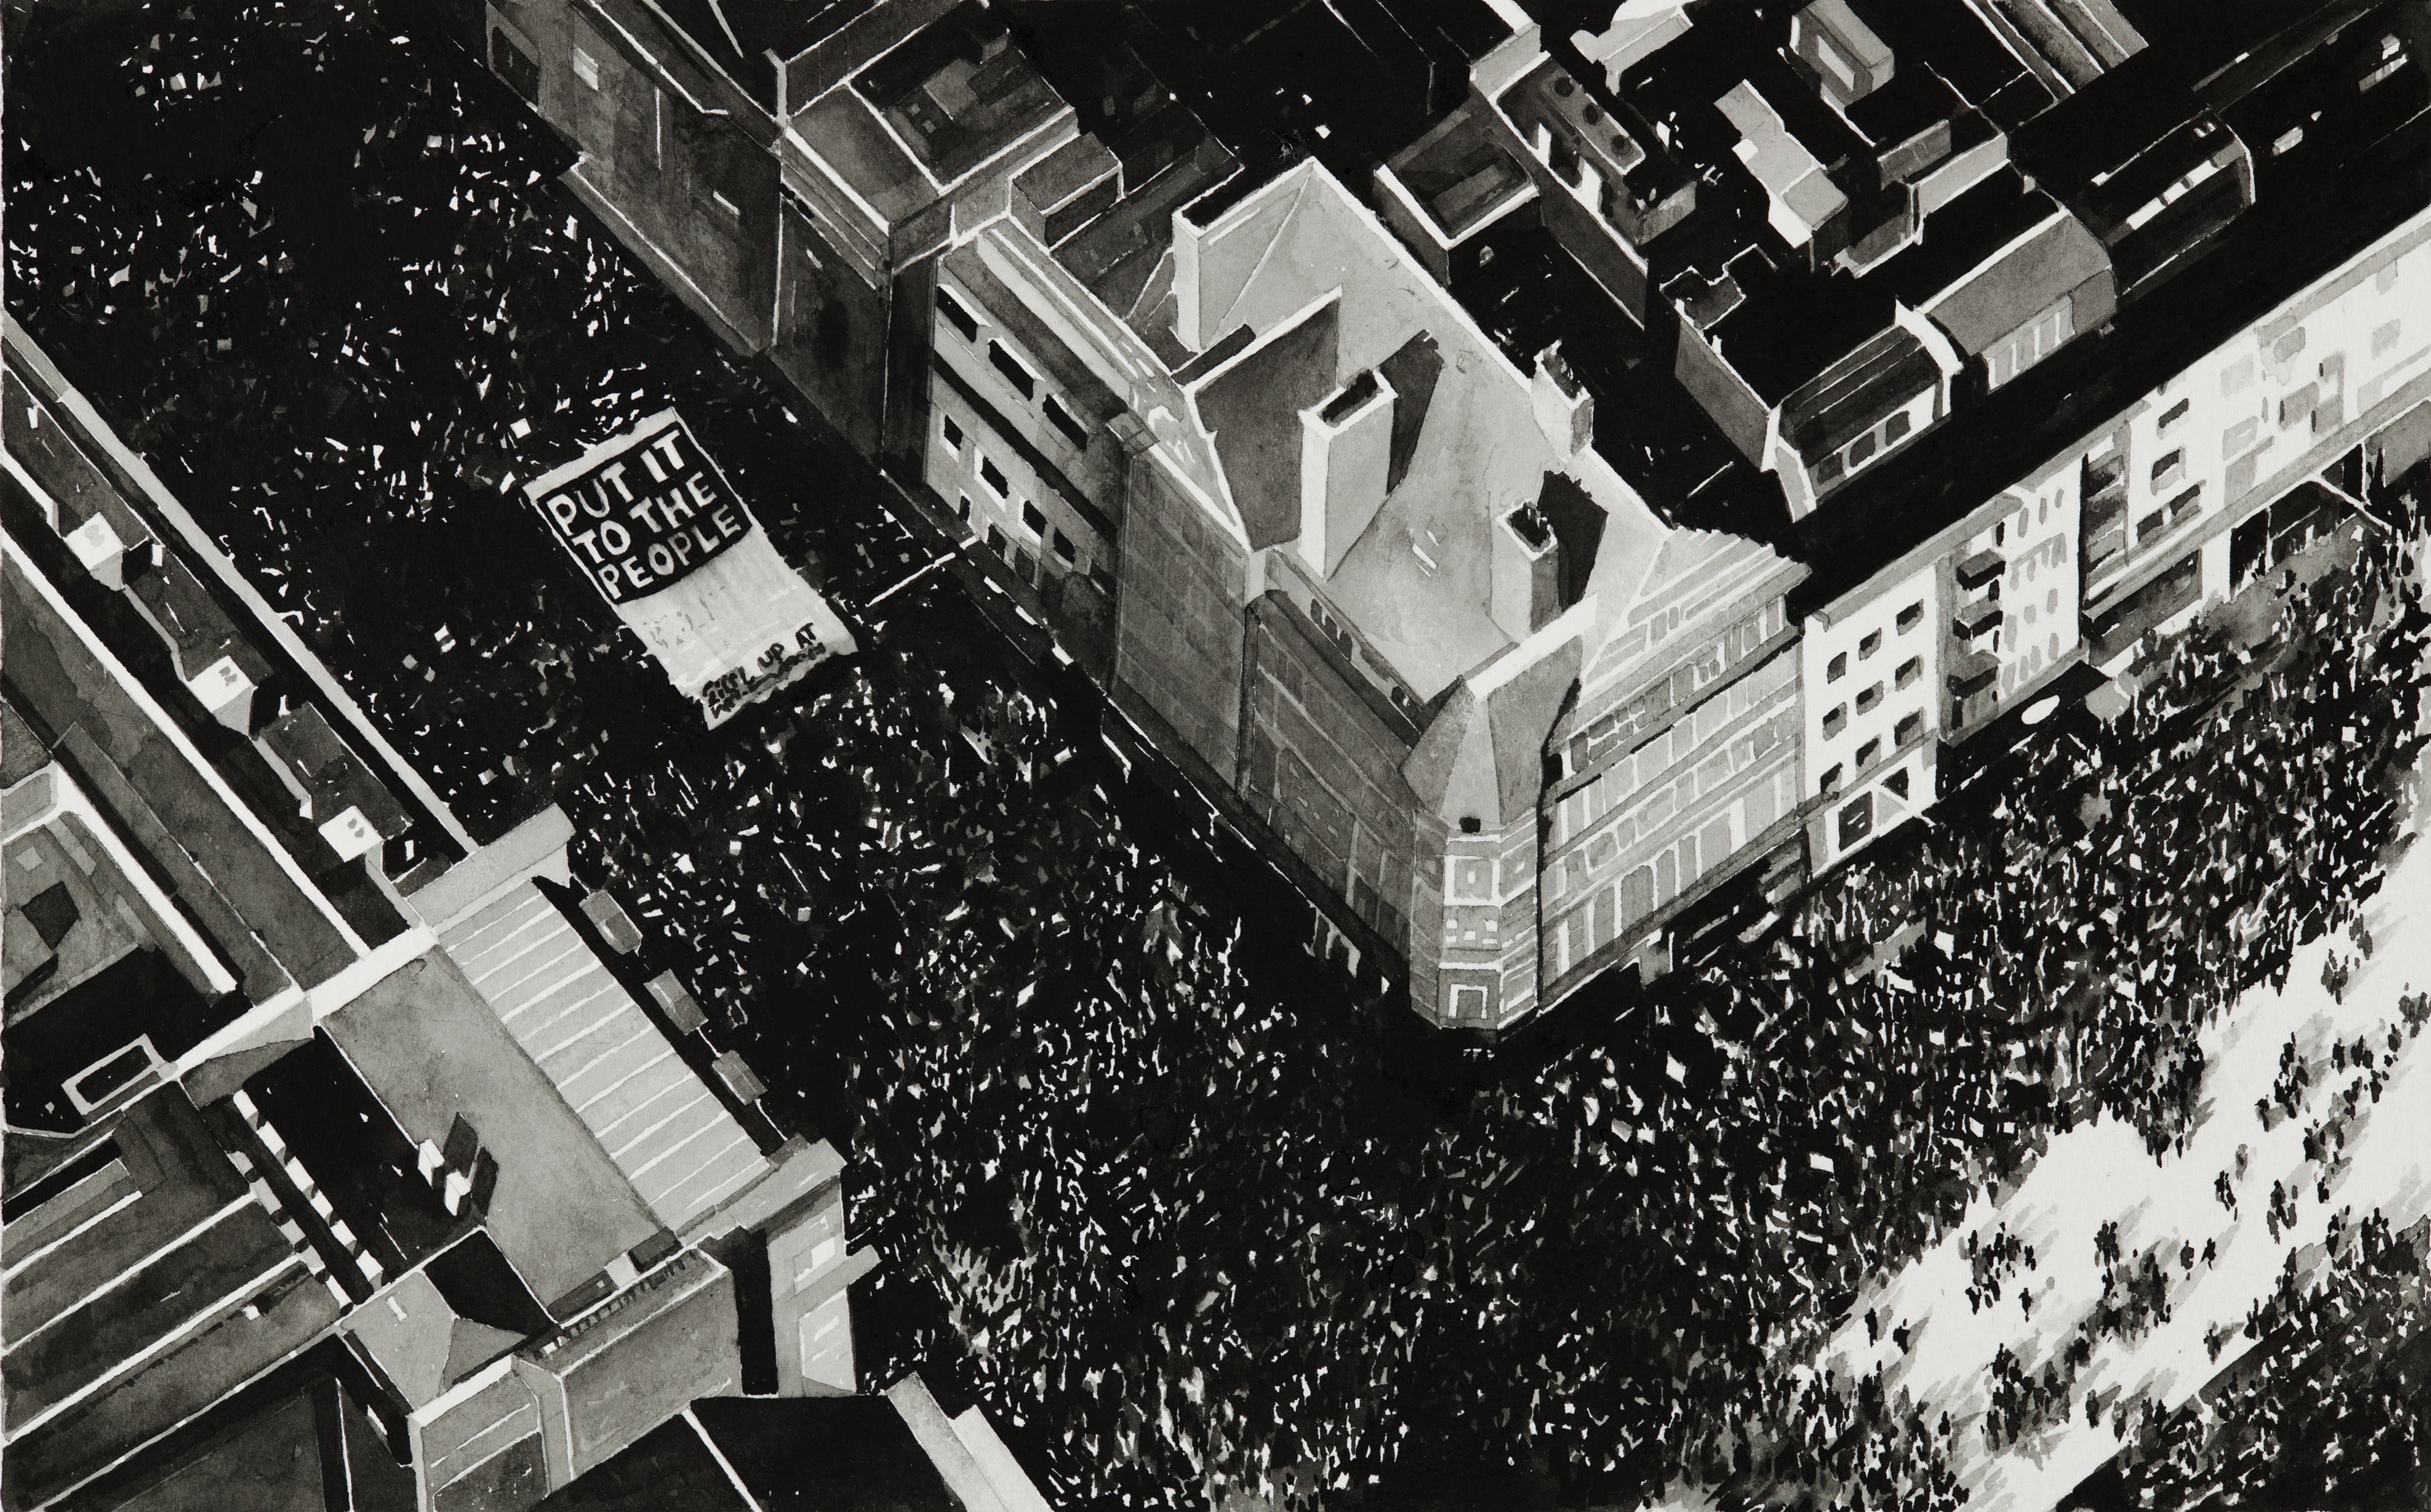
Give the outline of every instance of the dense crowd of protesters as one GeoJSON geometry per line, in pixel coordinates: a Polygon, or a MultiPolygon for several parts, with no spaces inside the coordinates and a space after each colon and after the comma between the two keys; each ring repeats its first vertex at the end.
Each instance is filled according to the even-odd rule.
{"type": "Polygon", "coordinates": [[[2326,1218],[2320,1259],[2308,1272],[2292,1251],[2274,1294],[2250,1328],[2261,1342],[2203,1396],[2172,1413],[2151,1407],[2140,1415],[2118,1465],[2103,1478],[2120,1504],[2171,1512],[2205,1505],[2416,1506],[2431,1497],[2431,1223],[2419,1222],[2401,1235],[2377,1212],[2352,1223],[2339,1213],[2326,1218]]]}
{"type": "MultiPolygon", "coordinates": [[[[481,834],[555,799],[574,813],[585,873],[613,884],[799,1113],[851,1148],[856,1226],[880,1247],[905,1321],[871,1343],[871,1374],[921,1365],[978,1394],[1067,1504],[1161,1505],[1230,1496],[1346,1503],[1426,1464],[1504,1464],[1618,1503],[1681,1482],[1741,1491],[1783,1484],[1864,1506],[1953,1507],[1957,1426],[1868,1378],[1817,1377],[1806,1362],[1868,1284],[1936,1240],[2056,1131],[2110,1116],[2166,1151],[2198,1116],[2202,1027],[2367,899],[2401,826],[2430,619],[2387,532],[2325,546],[2264,637],[2210,623],[2149,651],[2115,720],[2069,719],[1795,903],[1782,930],[1733,958],[1649,985],[1641,1011],[1534,1066],[1413,1075],[1358,1005],[1235,898],[1199,882],[1081,701],[980,647],[992,633],[943,574],[888,599],[856,663],[711,737],[697,731],[511,492],[511,479],[667,403],[680,404],[785,547],[855,609],[918,564],[910,536],[833,479],[754,373],[730,361],[545,180],[557,148],[491,82],[327,2],[209,10],[165,40],[136,24],[124,59],[68,51],[51,63],[147,81],[122,139],[53,140],[38,97],[11,113],[10,289],[43,291],[20,315],[146,451],[481,834]],[[318,175],[257,171],[243,130],[307,131],[318,175]],[[201,167],[175,183],[138,171],[167,134],[201,167]]],[[[2071,1406],[2058,1371],[2009,1361],[1987,1434],[2016,1436],[2071,1406]]],[[[2151,1252],[2118,1268],[2120,1327],[2168,1303],[2151,1252]]],[[[1978,1303],[2032,1257],[1990,1235],[1978,1303]]],[[[2154,1420],[2155,1465],[2181,1441],[2154,1420]]],[[[1878,1318],[1895,1342],[1921,1319],[1878,1318]]]]}

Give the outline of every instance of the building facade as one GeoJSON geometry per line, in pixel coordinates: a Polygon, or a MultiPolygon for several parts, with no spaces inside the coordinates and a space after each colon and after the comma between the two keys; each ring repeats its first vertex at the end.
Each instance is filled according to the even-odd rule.
{"type": "Polygon", "coordinates": [[[968,0],[891,0],[876,6],[692,11],[639,0],[495,0],[485,8],[484,40],[489,65],[578,152],[564,180],[623,242],[738,351],[764,354],[858,450],[916,463],[934,264],[959,221],[1001,211],[1008,179],[1075,136],[1072,112],[1028,63],[998,16],[968,0]]]}
{"type": "Polygon", "coordinates": [[[2308,502],[2278,511],[2306,479],[2322,479],[2341,494],[2354,495],[2365,474],[2364,456],[2431,396],[2431,325],[2423,316],[2423,290],[2431,280],[2431,216],[2422,214],[2205,354],[2071,451],[2086,493],[2082,573],[2087,632],[2096,663],[2114,666],[2147,630],[2171,628],[2204,600],[2220,598],[2270,567],[2306,533],[2317,512],[2308,502]]]}
{"type": "Polygon", "coordinates": [[[1266,837],[1329,923],[1405,967],[1414,1008],[1439,1024],[1499,1032],[1623,965],[1651,975],[1719,922],[1749,878],[1768,906],[1918,814],[2081,661],[2117,669],[2142,636],[2264,569],[2381,469],[2431,449],[2423,337],[2401,307],[2422,274],[2415,221],[2096,424],[2019,411],[2020,395],[2121,358],[2112,328],[2200,260],[2394,138],[2431,104],[2413,12],[2381,4],[2239,38],[2149,37],[2111,7],[2099,49],[2020,26],[2015,6],[1932,15],[1866,0],[1635,11],[1559,50],[1527,25],[1471,57],[1468,96],[1352,190],[1313,161],[1252,175],[1165,89],[1120,59],[1088,133],[985,11],[939,0],[897,0],[853,18],[754,19],[768,35],[700,37],[647,0],[534,18],[560,0],[493,0],[494,64],[585,153],[579,182],[700,292],[755,290],[723,319],[910,489],[983,545],[1123,707],[1266,837]],[[1490,335],[1465,305],[1505,249],[1543,243],[1626,315],[1631,345],[1490,335]],[[1726,454],[1711,478],[1647,491],[1659,437],[1632,431],[1649,362],[1726,454]],[[730,200],[767,255],[668,253],[655,226],[698,208],[679,181],[730,200]],[[760,157],[683,142],[677,172],[627,178],[681,86],[760,157]],[[2026,441],[1973,459],[1964,428],[1997,410],[2026,441]],[[1883,528],[1874,558],[1822,547],[1843,512],[1883,528]],[[1748,499],[1776,500],[1792,529],[1749,529],[1748,499]]]}

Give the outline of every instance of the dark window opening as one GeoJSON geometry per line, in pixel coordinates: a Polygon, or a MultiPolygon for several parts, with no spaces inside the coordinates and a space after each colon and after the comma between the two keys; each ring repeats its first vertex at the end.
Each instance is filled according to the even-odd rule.
{"type": "Polygon", "coordinates": [[[1869,712],[1879,704],[1884,696],[1884,684],[1877,682],[1859,694],[1855,701],[1856,709],[1861,713],[1869,712]]]}
{"type": "Polygon", "coordinates": [[[941,416],[941,433],[947,445],[959,454],[965,440],[964,432],[951,415],[941,416]]]}
{"type": "Polygon", "coordinates": [[[1833,656],[1827,666],[1827,681],[1836,681],[1845,676],[1848,668],[1848,657],[1846,652],[1833,656]]]}
{"type": "Polygon", "coordinates": [[[1825,714],[1821,723],[1822,731],[1826,736],[1836,735],[1845,727],[1847,720],[1847,709],[1844,705],[1836,707],[1825,714]]]}
{"type": "Polygon", "coordinates": [[[1823,772],[1819,783],[1820,796],[1829,797],[1836,795],[1840,789],[1844,774],[1843,766],[1836,764],[1823,772]]]}
{"type": "Polygon", "coordinates": [[[1879,630],[1864,635],[1859,644],[1858,654],[1861,661],[1869,659],[1880,650],[1883,636],[1879,630]]]}
{"type": "Polygon", "coordinates": [[[1873,819],[1871,794],[1859,798],[1839,812],[1839,843],[1843,848],[1855,845],[1870,834],[1873,819]]]}
{"type": "Polygon", "coordinates": [[[1896,620],[1896,627],[1900,633],[1905,633],[1912,630],[1921,619],[1923,614],[1923,604],[1920,602],[1912,604],[1899,613],[1896,620]]]}
{"type": "Polygon", "coordinates": [[[1879,761],[1883,743],[1879,736],[1867,742],[1859,748],[1856,758],[1858,768],[1862,771],[1868,769],[1879,761]]]}
{"type": "Polygon", "coordinates": [[[1012,356],[998,342],[991,341],[989,344],[990,362],[1009,381],[1024,399],[1035,397],[1036,380],[1020,361],[1012,356]]]}
{"type": "Polygon", "coordinates": [[[1074,446],[1085,448],[1088,443],[1089,433],[1085,426],[1072,414],[1057,395],[1050,394],[1044,398],[1042,409],[1046,417],[1074,446]]]}
{"type": "Polygon", "coordinates": [[[1047,518],[1034,503],[1024,501],[1021,512],[1023,524],[1035,534],[1044,534],[1048,527],[1047,518]]]}
{"type": "Polygon", "coordinates": [[[505,83],[528,103],[537,104],[540,82],[539,64],[501,28],[494,28],[492,34],[492,66],[505,83]]]}
{"type": "Polygon", "coordinates": [[[1005,476],[992,460],[982,455],[980,462],[979,473],[981,480],[1000,497],[1009,496],[1009,482],[1005,476]]]}
{"type": "Polygon", "coordinates": [[[1915,713],[1902,719],[1894,729],[1894,739],[1899,746],[1905,747],[1917,739],[1922,732],[1922,714],[1915,713]]]}
{"type": "Polygon", "coordinates": [[[936,292],[936,308],[951,326],[962,334],[965,341],[976,341],[979,331],[978,318],[949,291],[941,286],[936,292]]]}
{"type": "Polygon", "coordinates": [[[1920,657],[1911,657],[1898,668],[1896,676],[1896,686],[1903,690],[1914,683],[1920,675],[1920,657]]]}
{"type": "Polygon", "coordinates": [[[1462,816],[1460,823],[1461,833],[1475,834],[1482,832],[1482,820],[1476,816],[1462,816]]]}
{"type": "Polygon", "coordinates": [[[1853,468],[1861,465],[1874,454],[1878,446],[1877,438],[1869,431],[1850,445],[1847,451],[1848,464],[1853,468]]]}
{"type": "Polygon", "coordinates": [[[1907,770],[1903,769],[1886,780],[1884,786],[1889,791],[1903,799],[1910,796],[1910,778],[1907,770]]]}
{"type": "Polygon", "coordinates": [[[1906,412],[1899,412],[1890,417],[1885,427],[1885,445],[1895,445],[1912,429],[1912,423],[1906,412]]]}
{"type": "Polygon", "coordinates": [[[1073,542],[1059,529],[1052,531],[1052,546],[1056,556],[1069,565],[1077,561],[1077,549],[1073,542]]]}
{"type": "Polygon", "coordinates": [[[2163,412],[2157,423],[2158,431],[2165,432],[2188,413],[2190,409],[2190,398],[2183,398],[2163,412]]]}

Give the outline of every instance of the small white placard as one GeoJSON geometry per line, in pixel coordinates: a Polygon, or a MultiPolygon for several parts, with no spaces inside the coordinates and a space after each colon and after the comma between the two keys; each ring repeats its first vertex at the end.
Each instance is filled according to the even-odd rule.
{"type": "Polygon", "coordinates": [[[190,680],[188,686],[204,707],[215,714],[254,690],[255,685],[231,656],[223,656],[190,680]]]}
{"type": "Polygon", "coordinates": [[[380,844],[380,837],[358,807],[351,806],[319,826],[320,833],[342,859],[350,861],[365,854],[380,844]]]}
{"type": "Polygon", "coordinates": [[[126,547],[104,514],[96,513],[65,537],[77,560],[90,572],[123,556],[126,547]]]}

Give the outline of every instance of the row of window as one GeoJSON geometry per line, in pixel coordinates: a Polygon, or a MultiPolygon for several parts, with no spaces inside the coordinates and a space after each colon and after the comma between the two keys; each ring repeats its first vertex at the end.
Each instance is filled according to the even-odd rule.
{"type": "MultiPolygon", "coordinates": [[[[992,337],[985,344],[987,360],[1025,401],[1036,402],[1044,418],[1076,449],[1086,449],[1091,435],[1088,427],[1073,412],[1062,397],[1050,390],[1042,394],[1042,381],[1026,361],[1005,346],[1001,341],[992,337]]],[[[968,343],[976,346],[980,342],[981,320],[951,290],[940,285],[935,294],[936,307],[942,318],[968,343]]]]}
{"type": "MultiPolygon", "coordinates": [[[[1638,749],[1617,760],[1591,780],[1564,795],[1554,810],[1551,844],[1565,845],[1594,822],[1627,802],[1667,772],[1699,753],[1740,720],[1771,702],[1794,683],[1797,668],[1795,658],[1784,657],[1775,664],[1759,669],[1684,714],[1669,728],[1638,749]]],[[[1795,738],[1795,710],[1775,714],[1774,724],[1781,726],[1786,738],[1795,738]]],[[[1750,736],[1769,742],[1776,738],[1769,726],[1750,736]]]]}
{"type": "MultiPolygon", "coordinates": [[[[1905,716],[1895,727],[1891,739],[1891,749],[1904,748],[1922,736],[1924,715],[1920,710],[1905,716]]],[[[1862,777],[1880,762],[1884,754],[1884,741],[1878,735],[1859,747],[1855,754],[1855,772],[1862,777]]],[[[1819,793],[1827,798],[1838,793],[1847,775],[1843,764],[1836,763],[1824,770],[1819,781],[1819,793]]],[[[1888,784],[1904,798],[1906,792],[1906,773],[1894,774],[1888,784]]]]}
{"type": "MultiPolygon", "coordinates": [[[[1568,740],[1563,754],[1565,776],[1577,776],[1606,757],[1616,743],[1631,741],[1682,700],[1741,664],[1787,626],[1786,604],[1776,597],[1757,613],[1728,627],[1666,678],[1634,699],[1586,724],[1568,740]]],[[[1598,662],[1598,676],[1617,658],[1627,660],[1639,653],[1626,653],[1624,640],[1618,637],[1598,662]]],[[[1659,624],[1676,630],[1682,610],[1675,604],[1659,624]]]]}
{"type": "Polygon", "coordinates": [[[1549,926],[1552,975],[1557,978],[1589,958],[1696,883],[1702,876],[1726,867],[1750,841],[1764,832],[1778,815],[1795,809],[1795,767],[1792,764],[1761,780],[1715,816],[1685,833],[1618,879],[1602,884],[1549,926]]]}
{"type": "Polygon", "coordinates": [[[2065,295],[2042,311],[2024,328],[2013,335],[2009,342],[1987,352],[1987,388],[1999,388],[2026,369],[2032,367],[2065,344],[2073,336],[2072,297],[2065,295]]]}
{"type": "Polygon", "coordinates": [[[1828,486],[1865,464],[1879,452],[1887,451],[1907,436],[1913,428],[1913,421],[1906,409],[1891,413],[1881,425],[1859,435],[1838,450],[1826,456],[1815,466],[1817,486],[1828,486]]]}
{"type": "MultiPolygon", "coordinates": [[[[1884,699],[1886,684],[1879,680],[1857,695],[1853,701],[1855,712],[1860,714],[1870,713],[1884,699]]],[[[1823,733],[1828,738],[1837,735],[1847,726],[1850,705],[1841,703],[1826,713],[1822,721],[1823,733]]],[[[1921,657],[1911,657],[1902,664],[1894,675],[1895,688],[1904,690],[1920,679],[1921,657]]]]}
{"type": "MultiPolygon", "coordinates": [[[[1923,602],[1918,601],[1902,610],[1895,619],[1897,632],[1902,635],[1911,633],[1923,619],[1923,602]]],[[[1859,662],[1869,660],[1881,649],[1884,637],[1880,629],[1862,637],[1856,649],[1859,662]]],[[[1846,651],[1834,656],[1827,664],[1826,675],[1827,682],[1838,680],[1847,675],[1850,658],[1846,651]]]]}
{"type": "MultiPolygon", "coordinates": [[[[982,447],[971,446],[977,463],[972,470],[992,500],[1009,514],[1016,511],[1022,527],[1067,566],[1081,566],[1079,546],[1058,527],[1053,525],[1036,503],[1018,496],[1005,473],[982,447]]],[[[939,438],[942,445],[960,462],[969,440],[962,425],[949,413],[939,414],[939,438]]],[[[963,493],[958,498],[957,514],[967,523],[973,520],[971,496],[963,493]]]]}

